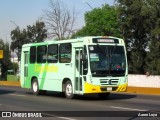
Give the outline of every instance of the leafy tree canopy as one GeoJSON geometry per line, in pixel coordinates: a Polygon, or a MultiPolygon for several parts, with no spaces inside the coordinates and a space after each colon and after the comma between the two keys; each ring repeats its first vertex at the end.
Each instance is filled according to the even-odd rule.
{"type": "Polygon", "coordinates": [[[117,17],[117,12],[116,7],[110,6],[106,4],[101,7],[103,8],[96,8],[91,11],[90,11],[86,13],[85,14],[85,26],[80,30],[73,36],[71,37],[88,36],[115,36],[119,37],[120,35],[119,23],[117,17]]]}
{"type": "Polygon", "coordinates": [[[128,53],[129,63],[129,69],[130,73],[135,73],[135,74],[139,73],[140,74],[144,74],[148,65],[146,65],[146,61],[145,61],[148,50],[148,49],[152,51],[150,46],[149,44],[154,40],[152,36],[156,36],[152,34],[159,29],[155,29],[157,25],[156,25],[158,9],[158,4],[159,0],[136,0],[132,1],[126,0],[118,0],[118,18],[120,21],[120,29],[121,29],[126,42],[127,49],[128,53]]]}
{"type": "Polygon", "coordinates": [[[47,29],[46,31],[44,22],[37,21],[35,25],[31,26],[29,25],[28,24],[27,29],[23,29],[22,31],[18,28],[15,29],[11,31],[11,40],[12,38],[11,46],[11,50],[16,51],[18,56],[18,59],[20,59],[20,52],[23,44],[31,43],[35,43],[44,41],[45,37],[46,39],[47,33],[47,29]]]}
{"type": "Polygon", "coordinates": [[[8,69],[12,69],[11,57],[11,53],[9,49],[9,44],[7,41],[5,44],[4,40],[0,39],[0,50],[3,50],[3,57],[4,58],[0,59],[0,66],[1,64],[0,68],[2,73],[1,74],[2,76],[3,72],[7,72],[8,69]],[[4,66],[5,64],[5,68],[1,68],[4,66]]]}
{"type": "Polygon", "coordinates": [[[160,73],[160,6],[159,8],[160,4],[160,1],[158,0],[153,0],[155,1],[151,0],[150,1],[150,2],[152,1],[153,15],[152,14],[153,18],[151,18],[155,21],[151,24],[153,24],[151,31],[151,38],[149,42],[149,49],[148,47],[149,51],[147,53],[146,60],[145,58],[146,63],[145,70],[146,71],[150,72],[150,74],[159,75],[160,73]]]}

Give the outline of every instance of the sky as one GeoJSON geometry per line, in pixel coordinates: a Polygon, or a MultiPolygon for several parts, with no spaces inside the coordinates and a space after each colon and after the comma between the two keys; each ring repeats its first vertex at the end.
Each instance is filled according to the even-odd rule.
{"type": "MultiPolygon", "coordinates": [[[[17,27],[17,25],[20,29],[21,30],[25,29],[28,26],[26,25],[30,25],[32,26],[36,21],[41,19],[41,18],[44,14],[44,10],[48,9],[49,7],[49,0],[0,0],[0,39],[2,39],[10,43],[11,41],[10,35],[11,31],[17,27]]],[[[77,28],[80,29],[83,25],[84,27],[84,13],[88,11],[91,11],[93,7],[94,8],[100,7],[104,4],[114,5],[114,0],[62,0],[65,5],[69,8],[71,8],[75,7],[76,11],[79,13],[77,19],[77,28]]],[[[54,1],[56,0],[52,0],[54,1]]]]}

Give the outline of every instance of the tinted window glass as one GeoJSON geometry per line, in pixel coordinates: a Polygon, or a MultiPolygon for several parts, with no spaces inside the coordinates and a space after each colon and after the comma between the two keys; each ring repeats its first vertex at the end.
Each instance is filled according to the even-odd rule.
{"type": "Polygon", "coordinates": [[[69,43],[65,43],[67,44],[61,44],[60,46],[60,50],[59,61],[62,63],[67,63],[71,62],[71,44],[69,43]]]}
{"type": "Polygon", "coordinates": [[[47,59],[47,53],[46,55],[47,48],[44,44],[43,46],[38,46],[37,49],[37,63],[45,63],[47,59]]]}
{"type": "Polygon", "coordinates": [[[48,60],[47,58],[48,63],[54,63],[58,62],[58,45],[49,45],[48,48],[48,60]]]}
{"type": "Polygon", "coordinates": [[[36,47],[34,46],[30,48],[30,63],[35,63],[36,61],[36,47]]]}
{"type": "Polygon", "coordinates": [[[126,59],[124,46],[120,46],[114,45],[116,46],[98,45],[91,45],[90,44],[89,49],[90,65],[93,76],[97,76],[97,77],[110,75],[115,76],[124,76],[126,69],[126,59]]]}

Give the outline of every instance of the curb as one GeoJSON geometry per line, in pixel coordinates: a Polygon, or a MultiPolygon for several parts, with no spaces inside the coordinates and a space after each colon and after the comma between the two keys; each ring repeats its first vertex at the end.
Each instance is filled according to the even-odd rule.
{"type": "Polygon", "coordinates": [[[127,88],[127,92],[130,93],[143,94],[156,95],[160,95],[160,88],[156,88],[142,87],[138,87],[128,86],[127,88]]]}
{"type": "MultiPolygon", "coordinates": [[[[125,92],[130,93],[141,94],[156,95],[160,95],[160,88],[152,88],[142,87],[138,87],[128,86],[127,89],[127,91],[125,92]]],[[[18,81],[0,81],[0,87],[1,85],[4,86],[19,86],[20,88],[20,82],[18,81]]]]}
{"type": "Polygon", "coordinates": [[[5,86],[20,86],[20,82],[18,81],[0,81],[0,85],[5,86]]]}

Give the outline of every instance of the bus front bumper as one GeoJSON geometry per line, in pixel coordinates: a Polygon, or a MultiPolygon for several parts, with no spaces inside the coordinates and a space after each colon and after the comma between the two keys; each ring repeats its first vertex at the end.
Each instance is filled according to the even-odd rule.
{"type": "Polygon", "coordinates": [[[84,93],[96,93],[111,92],[125,92],[127,89],[127,84],[128,83],[117,86],[98,86],[87,83],[85,83],[84,88],[84,90],[85,88],[84,93]]]}

